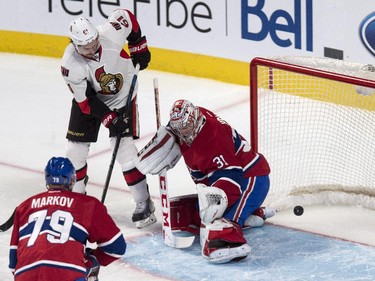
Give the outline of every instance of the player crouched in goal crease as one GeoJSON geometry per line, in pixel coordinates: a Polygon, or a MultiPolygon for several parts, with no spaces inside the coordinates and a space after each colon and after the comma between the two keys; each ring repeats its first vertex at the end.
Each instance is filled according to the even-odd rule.
{"type": "Polygon", "coordinates": [[[107,212],[106,207],[95,197],[71,191],[76,180],[76,171],[69,159],[61,157],[53,157],[48,162],[45,169],[45,178],[47,191],[35,195],[26,200],[17,207],[14,219],[14,224],[10,242],[9,267],[13,273],[16,281],[36,280],[41,281],[60,280],[83,281],[97,281],[100,265],[105,266],[122,257],[126,250],[126,242],[121,231],[107,212]],[[97,249],[89,249],[86,245],[87,241],[98,245],[97,249]]]}
{"type": "Polygon", "coordinates": [[[135,165],[143,173],[159,174],[162,170],[174,167],[182,155],[192,178],[196,185],[198,195],[182,197],[178,200],[171,201],[171,213],[172,229],[186,230],[196,234],[200,233],[200,241],[203,257],[213,263],[223,263],[244,258],[249,254],[251,249],[243,235],[242,228],[263,226],[265,219],[274,215],[274,209],[260,207],[268,193],[270,184],[269,179],[270,168],[264,156],[252,150],[247,141],[233,128],[229,124],[209,110],[202,107],[194,106],[189,100],[178,100],[173,104],[170,114],[170,119],[167,126],[161,126],[154,137],[139,153],[135,165]],[[173,218],[177,211],[180,215],[178,221],[173,218]]]}

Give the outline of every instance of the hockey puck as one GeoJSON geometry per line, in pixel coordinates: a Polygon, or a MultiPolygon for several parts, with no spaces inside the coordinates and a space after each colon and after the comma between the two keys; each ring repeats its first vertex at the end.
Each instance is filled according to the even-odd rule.
{"type": "Polygon", "coordinates": [[[294,214],[297,216],[301,216],[304,212],[304,208],[301,206],[295,206],[294,209],[294,214]]]}

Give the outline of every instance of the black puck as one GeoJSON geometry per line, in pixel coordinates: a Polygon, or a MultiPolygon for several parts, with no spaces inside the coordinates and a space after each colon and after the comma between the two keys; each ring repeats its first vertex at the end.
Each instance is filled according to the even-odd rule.
{"type": "Polygon", "coordinates": [[[301,206],[295,206],[294,209],[294,214],[297,216],[301,216],[304,212],[304,208],[301,206]]]}

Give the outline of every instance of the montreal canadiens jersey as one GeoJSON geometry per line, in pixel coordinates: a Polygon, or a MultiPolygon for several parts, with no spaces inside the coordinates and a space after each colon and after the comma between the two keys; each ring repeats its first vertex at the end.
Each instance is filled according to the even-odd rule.
{"type": "Polygon", "coordinates": [[[270,174],[270,168],[266,160],[263,155],[252,150],[249,144],[240,134],[221,118],[205,108],[199,107],[205,121],[204,122],[200,131],[189,147],[184,141],[180,145],[181,151],[191,176],[195,183],[203,183],[207,185],[213,185],[224,190],[228,197],[228,206],[232,205],[241,195],[241,185],[243,178],[247,178],[257,176],[264,176],[270,174]]]}
{"type": "Polygon", "coordinates": [[[84,261],[84,255],[86,242],[97,243],[98,247],[93,253],[101,265],[106,265],[123,256],[126,250],[126,243],[122,233],[108,214],[104,205],[94,197],[64,190],[65,191],[49,191],[38,194],[26,200],[18,206],[15,214],[13,230],[10,245],[10,262],[9,266],[18,281],[27,280],[49,281],[54,280],[85,280],[86,274],[86,269],[84,261]]]}
{"type": "MultiPolygon", "coordinates": [[[[63,56],[61,70],[63,76],[75,99],[82,109],[85,107],[80,104],[86,101],[86,96],[87,80],[91,85],[97,94],[97,97],[103,102],[112,110],[121,108],[125,106],[131,83],[135,70],[132,61],[130,57],[123,48],[124,44],[128,41],[126,39],[133,30],[138,31],[139,27],[138,23],[134,16],[124,9],[119,9],[114,11],[105,24],[97,27],[99,35],[100,47],[96,57],[92,58],[86,58],[79,54],[72,43],[68,45],[63,56]]],[[[137,92],[137,84],[133,95],[137,92]]],[[[89,111],[84,113],[89,114],[89,111]]]]}

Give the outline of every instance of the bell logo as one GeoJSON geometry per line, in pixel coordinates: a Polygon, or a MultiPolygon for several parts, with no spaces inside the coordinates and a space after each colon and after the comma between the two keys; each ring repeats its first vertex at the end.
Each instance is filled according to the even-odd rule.
{"type": "Polygon", "coordinates": [[[360,37],[362,42],[367,49],[374,55],[375,55],[375,12],[373,12],[363,19],[360,25],[360,37]]]}
{"type": "Polygon", "coordinates": [[[250,1],[255,5],[249,6],[248,0],[242,0],[241,11],[241,20],[242,38],[253,41],[262,41],[269,35],[274,43],[281,47],[287,47],[294,46],[295,49],[302,49],[302,37],[305,36],[305,49],[308,51],[313,51],[313,0],[304,0],[305,4],[305,9],[302,8],[302,0],[294,0],[294,12],[292,13],[286,10],[279,9],[270,12],[269,9],[264,9],[265,0],[250,1]]]}

